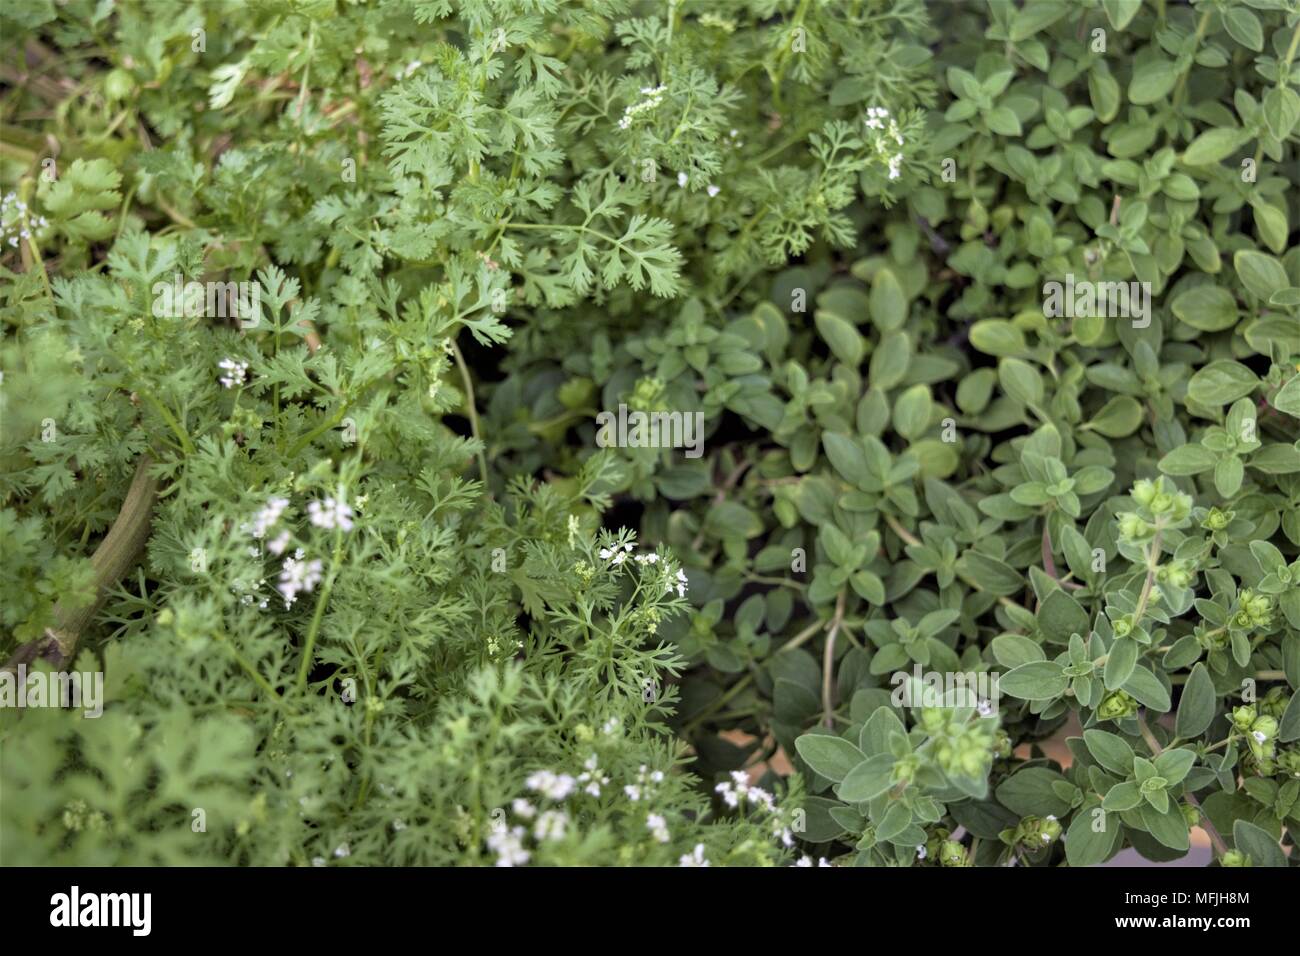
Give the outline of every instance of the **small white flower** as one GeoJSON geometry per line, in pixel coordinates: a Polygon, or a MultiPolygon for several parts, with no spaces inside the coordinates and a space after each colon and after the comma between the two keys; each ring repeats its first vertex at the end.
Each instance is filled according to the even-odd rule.
{"type": "Polygon", "coordinates": [[[711,865],[704,855],[704,845],[701,843],[697,843],[692,852],[681,856],[679,860],[679,865],[685,867],[705,867],[711,865]]]}
{"type": "Polygon", "coordinates": [[[630,784],[624,786],[624,792],[632,802],[638,802],[641,798],[642,792],[639,786],[630,784]]]}
{"type": "Polygon", "coordinates": [[[521,798],[515,798],[512,803],[512,810],[518,816],[527,819],[532,818],[536,812],[535,808],[528,801],[521,798]]]}
{"type": "Polygon", "coordinates": [[[925,845],[923,844],[917,846],[917,859],[923,860],[927,858],[928,851],[925,845]]]}
{"type": "Polygon", "coordinates": [[[537,822],[534,829],[534,835],[537,840],[559,840],[564,838],[569,818],[565,812],[558,810],[549,810],[542,813],[537,822]]]}
{"type": "Polygon", "coordinates": [[[593,754],[584,762],[585,771],[577,777],[577,783],[584,784],[583,790],[592,796],[599,797],[602,792],[602,786],[610,783],[610,778],[599,771],[597,755],[593,754]]]}
{"type": "Polygon", "coordinates": [[[407,825],[403,819],[397,818],[392,823],[392,828],[395,832],[399,832],[405,829],[407,825]]]}
{"type": "Polygon", "coordinates": [[[667,843],[670,839],[665,820],[661,815],[652,813],[647,816],[646,826],[651,832],[656,841],[662,843],[667,843]]]}
{"type": "Polygon", "coordinates": [[[721,192],[720,187],[712,184],[706,187],[706,193],[710,198],[715,197],[721,192]]]}
{"type": "Polygon", "coordinates": [[[247,362],[227,358],[220,361],[218,365],[225,373],[219,380],[223,387],[229,389],[245,383],[248,366],[247,362]]]}
{"type": "Polygon", "coordinates": [[[290,536],[289,531],[283,531],[274,539],[267,544],[268,550],[275,555],[281,555],[289,544],[290,536]]]}
{"type": "Polygon", "coordinates": [[[334,851],[334,856],[340,858],[345,858],[350,856],[350,846],[345,842],[338,846],[334,851]]]}
{"type": "Polygon", "coordinates": [[[888,161],[888,179],[893,180],[900,178],[901,174],[901,165],[903,158],[902,154],[896,154],[888,161]]]}
{"type": "Polygon", "coordinates": [[[688,175],[684,172],[678,172],[677,181],[679,188],[685,188],[689,182],[688,175]]]}
{"type": "Polygon", "coordinates": [[[322,857],[317,856],[312,859],[312,865],[315,867],[324,867],[326,864],[326,860],[322,857]]]}
{"type": "Polygon", "coordinates": [[[1267,735],[1261,731],[1254,731],[1250,734],[1257,743],[1261,744],[1265,743],[1268,739],[1267,735]]]}
{"type": "Polygon", "coordinates": [[[342,501],[328,496],[323,502],[313,501],[308,504],[307,511],[312,524],[320,528],[329,529],[340,528],[344,531],[350,531],[353,526],[352,519],[354,515],[352,508],[342,501]]]}

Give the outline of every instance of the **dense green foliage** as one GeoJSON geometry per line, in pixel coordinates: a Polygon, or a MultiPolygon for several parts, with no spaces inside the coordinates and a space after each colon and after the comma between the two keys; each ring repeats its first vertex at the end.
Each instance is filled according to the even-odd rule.
{"type": "Polygon", "coordinates": [[[48,666],[106,674],[104,715],[39,707],[0,710],[0,842],[6,863],[627,864],[1090,865],[1130,846],[1154,861],[1180,857],[1201,825],[1223,864],[1288,865],[1300,827],[1300,252],[1300,5],[1294,0],[1081,0],[1077,2],[454,0],[0,0],[2,218],[0,241],[0,655],[40,646],[48,666]],[[702,415],[704,456],[656,447],[600,447],[595,416],[620,407],[702,415]],[[139,468],[159,489],[142,559],[106,583],[103,544],[139,468]],[[174,280],[259,284],[260,321],[157,305],[174,280]],[[898,706],[914,673],[1001,677],[992,699],[898,706]],[[1150,299],[1132,315],[1052,302],[1064,284],[1142,283],[1150,299]],[[1073,759],[1065,766],[1039,745],[1063,733],[1073,759]],[[51,663],[47,638],[75,654],[51,663]]]}

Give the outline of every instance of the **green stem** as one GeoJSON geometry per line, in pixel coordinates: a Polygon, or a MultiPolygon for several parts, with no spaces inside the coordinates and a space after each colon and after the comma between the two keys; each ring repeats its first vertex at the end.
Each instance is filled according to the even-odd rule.
{"type": "MultiPolygon", "coordinates": [[[[1207,29],[1214,8],[1207,4],[1207,8],[1200,18],[1194,40],[1192,54],[1194,58],[1207,29]]],[[[1172,105],[1177,111],[1190,69],[1191,63],[1189,67],[1180,74],[1170,99],[1172,105]]]]}
{"type": "Polygon", "coordinates": [[[887,524],[894,533],[907,544],[914,547],[923,545],[921,541],[910,532],[893,516],[887,513],[881,512],[887,524]]]}
{"type": "Polygon", "coordinates": [[[1155,573],[1158,566],[1162,531],[1158,524],[1157,529],[1149,549],[1146,554],[1147,573],[1137,606],[1133,616],[1133,625],[1135,629],[1139,626],[1152,592],[1155,573]]]}
{"type": "Polygon", "coordinates": [[[480,475],[485,491],[489,491],[488,473],[484,449],[485,447],[481,434],[474,389],[468,367],[456,342],[452,338],[450,342],[453,354],[466,393],[465,405],[473,437],[478,443],[477,459],[480,475]]]}
{"type": "Polygon", "coordinates": [[[137,387],[136,392],[160,415],[178,439],[185,454],[190,456],[195,452],[195,448],[188,434],[169,410],[154,396],[149,392],[137,387]]]}
{"type": "Polygon", "coordinates": [[[341,565],[344,551],[343,544],[343,533],[341,529],[336,529],[335,538],[335,545],[331,561],[331,566],[324,585],[320,593],[305,642],[296,685],[300,690],[305,686],[312,659],[312,654],[319,632],[325,608],[328,603],[331,592],[341,565]]]}
{"type": "Polygon", "coordinates": [[[846,592],[841,590],[838,596],[835,611],[827,635],[823,656],[823,676],[822,689],[823,721],[826,727],[834,729],[834,712],[832,700],[834,654],[836,637],[843,620],[845,609],[846,592]]]}
{"type": "Polygon", "coordinates": [[[341,422],[350,406],[346,403],[335,415],[299,439],[291,448],[289,452],[290,457],[295,456],[310,444],[317,437],[335,427],[341,422]]]}
{"type": "Polygon", "coordinates": [[[283,701],[279,694],[264,677],[234,646],[228,637],[220,632],[214,632],[214,638],[225,647],[232,657],[259,687],[275,701],[277,705],[282,705],[283,701]]]}

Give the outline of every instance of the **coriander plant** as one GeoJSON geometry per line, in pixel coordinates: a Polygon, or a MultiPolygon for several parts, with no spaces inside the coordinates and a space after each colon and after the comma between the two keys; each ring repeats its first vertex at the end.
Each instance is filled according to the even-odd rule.
{"type": "Polygon", "coordinates": [[[1092,866],[1129,850],[1157,864],[1182,858],[1202,836],[1215,866],[1295,866],[1300,825],[1300,124],[1300,4],[1295,0],[827,0],[0,0],[0,661],[0,862],[19,864],[1092,866]]]}

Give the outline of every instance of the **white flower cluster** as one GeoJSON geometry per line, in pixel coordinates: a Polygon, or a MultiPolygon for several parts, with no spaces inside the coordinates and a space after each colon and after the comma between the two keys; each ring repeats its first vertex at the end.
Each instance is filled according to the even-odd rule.
{"type": "MultiPolygon", "coordinates": [[[[794,865],[798,867],[813,867],[814,863],[811,857],[805,854],[794,865]]],[[[833,865],[824,857],[820,857],[816,862],[816,867],[830,867],[833,865]]]]}
{"type": "Polygon", "coordinates": [[[222,386],[227,389],[233,388],[244,384],[247,376],[248,362],[226,358],[217,364],[225,372],[219,379],[222,386]]]}
{"type": "Polygon", "coordinates": [[[526,785],[528,789],[542,794],[546,798],[557,801],[564,799],[574,791],[576,783],[573,777],[567,774],[556,774],[548,770],[543,770],[532,773],[526,780],[526,785]]]}
{"type": "Polygon", "coordinates": [[[269,603],[269,598],[259,596],[260,589],[266,584],[266,578],[260,578],[255,582],[247,587],[242,579],[238,579],[232,582],[231,590],[239,595],[240,605],[250,606],[256,603],[260,609],[266,609],[269,603]]]}
{"type": "Polygon", "coordinates": [[[320,581],[322,576],[322,563],[318,558],[305,562],[303,549],[298,548],[294,555],[285,559],[277,587],[283,597],[286,607],[290,607],[296,600],[299,592],[311,592],[320,581]]]}
{"type": "Polygon", "coordinates": [[[759,805],[770,812],[777,812],[774,797],[764,789],[750,785],[748,776],[744,771],[738,770],[731,773],[731,782],[724,781],[715,786],[715,791],[722,795],[724,802],[732,809],[738,808],[742,802],[759,805]]]}
{"type": "Polygon", "coordinates": [[[584,763],[585,770],[577,778],[577,784],[585,784],[584,791],[593,796],[597,797],[601,796],[601,786],[609,784],[610,778],[602,773],[598,765],[598,757],[593,753],[584,763]]]}
{"type": "Polygon", "coordinates": [[[497,853],[496,867],[511,867],[526,864],[530,858],[530,852],[523,847],[525,832],[523,826],[516,826],[508,830],[502,827],[493,831],[487,838],[488,847],[497,853]]]}
{"type": "Polygon", "coordinates": [[[647,814],[646,827],[651,833],[655,840],[660,843],[667,843],[670,839],[670,835],[664,817],[656,813],[647,814]]]}
{"type": "MultiPolygon", "coordinates": [[[[538,842],[564,839],[572,820],[563,808],[539,809],[527,799],[515,798],[511,803],[511,811],[516,818],[523,821],[532,821],[532,837],[538,842]]],[[[544,770],[534,771],[525,780],[527,789],[550,801],[563,801],[575,792],[580,782],[589,782],[587,791],[592,792],[593,773],[600,773],[596,768],[596,758],[593,754],[586,764],[589,771],[577,778],[567,774],[544,770]]],[[[521,824],[508,828],[500,821],[487,841],[489,846],[497,855],[496,866],[516,866],[528,862],[532,853],[524,847],[529,830],[521,824]]],[[[594,795],[599,795],[598,785],[594,795]]]]}
{"type": "MultiPolygon", "coordinates": [[[[877,154],[885,155],[888,151],[887,140],[892,139],[899,146],[904,145],[904,139],[895,119],[890,118],[889,111],[882,107],[868,107],[865,124],[868,129],[880,131],[874,136],[874,143],[877,154]],[[886,119],[889,125],[886,129],[886,119]]],[[[901,177],[901,167],[904,157],[900,151],[887,157],[888,176],[891,181],[901,177]]]]}
{"type": "MultiPolygon", "coordinates": [[[[528,800],[517,798],[511,803],[511,810],[517,818],[527,821],[533,821],[532,836],[538,842],[564,839],[570,823],[569,815],[563,809],[549,809],[539,812],[528,800]]],[[[511,867],[527,863],[532,853],[524,846],[529,832],[526,827],[518,824],[508,829],[502,820],[495,827],[487,839],[488,847],[497,854],[496,867],[511,867]]]]}
{"type": "Polygon", "coordinates": [[[660,85],[656,87],[643,87],[640,92],[645,99],[627,107],[619,123],[619,129],[626,130],[630,128],[635,117],[640,114],[655,109],[662,101],[663,95],[666,91],[666,86],[660,85]]]}
{"type": "Polygon", "coordinates": [[[601,548],[598,553],[602,560],[612,560],[612,564],[616,566],[622,564],[626,559],[627,555],[633,551],[634,545],[630,543],[626,543],[621,546],[617,546],[613,548],[601,548]]]}
{"type": "MultiPolygon", "coordinates": [[[[684,570],[679,567],[674,568],[669,561],[663,561],[664,593],[670,593],[675,589],[680,597],[686,597],[689,582],[684,570]]],[[[600,548],[598,552],[600,558],[614,566],[623,565],[635,547],[631,542],[609,548],[600,548]]],[[[645,553],[631,556],[636,563],[642,565],[658,565],[661,557],[656,553],[645,553]]]]}
{"type": "Polygon", "coordinates": [[[313,501],[308,504],[307,512],[312,525],[325,529],[340,528],[344,531],[350,531],[353,526],[354,511],[343,500],[328,497],[321,501],[313,501]]]}
{"type": "Polygon", "coordinates": [[[625,795],[633,802],[638,802],[649,793],[653,786],[661,783],[664,779],[664,772],[657,770],[651,772],[646,765],[640,765],[636,783],[625,785],[624,790],[625,795]]]}
{"type": "Polygon", "coordinates": [[[719,793],[729,808],[738,809],[744,804],[752,807],[756,807],[771,814],[772,833],[786,848],[794,846],[794,834],[777,806],[774,796],[764,789],[750,784],[748,776],[743,770],[732,771],[730,781],[724,781],[716,785],[715,792],[719,793]]]}
{"type": "Polygon", "coordinates": [[[271,497],[254,518],[252,523],[243,525],[241,529],[256,539],[262,539],[266,534],[278,521],[288,507],[289,503],[288,499],[280,497],[271,497]]]}
{"type": "MultiPolygon", "coordinates": [[[[11,225],[18,226],[17,220],[21,218],[28,221],[28,207],[22,200],[18,199],[17,194],[11,191],[0,198],[0,220],[15,220],[11,225]]],[[[20,226],[15,234],[6,236],[3,230],[0,230],[0,239],[5,239],[10,247],[17,248],[20,239],[25,240],[32,238],[29,226],[25,224],[20,226]]],[[[48,220],[43,216],[37,216],[29,222],[38,230],[48,227],[48,220]]]]}

